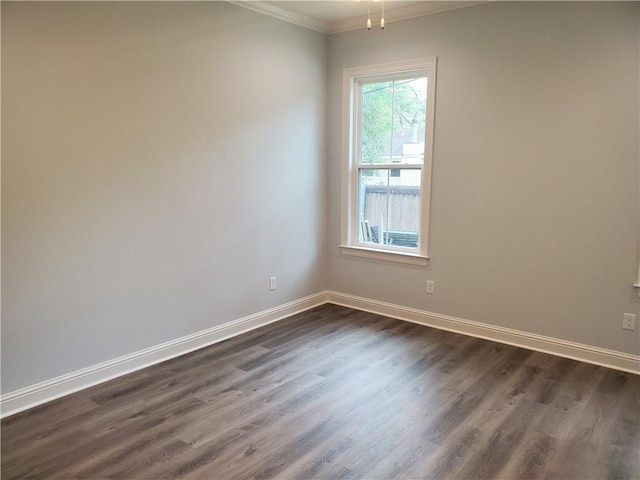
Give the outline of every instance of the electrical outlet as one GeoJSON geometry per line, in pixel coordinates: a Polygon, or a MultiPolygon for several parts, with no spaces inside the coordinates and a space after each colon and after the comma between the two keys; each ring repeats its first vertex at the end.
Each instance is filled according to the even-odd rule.
{"type": "Polygon", "coordinates": [[[277,285],[276,281],[276,277],[270,277],[269,280],[269,287],[270,291],[276,290],[277,285]]]}
{"type": "Polygon", "coordinates": [[[635,330],[636,316],[637,315],[626,313],[623,314],[623,319],[622,328],[626,330],[635,330]]]}
{"type": "Polygon", "coordinates": [[[427,280],[426,283],[426,293],[430,294],[434,294],[435,286],[435,282],[431,280],[427,280]]]}

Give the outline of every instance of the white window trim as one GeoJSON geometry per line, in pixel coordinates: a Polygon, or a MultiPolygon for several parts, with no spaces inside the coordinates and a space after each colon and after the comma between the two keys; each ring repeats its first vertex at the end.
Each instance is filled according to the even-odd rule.
{"type": "Polygon", "coordinates": [[[428,264],[431,189],[433,156],[437,57],[430,57],[419,59],[343,69],[343,104],[342,173],[341,241],[340,248],[343,254],[374,259],[417,265],[424,265],[428,264]],[[383,80],[390,75],[394,77],[403,74],[427,73],[427,116],[425,124],[425,142],[424,163],[422,168],[421,195],[420,240],[419,249],[407,249],[388,245],[372,247],[357,242],[355,226],[357,221],[357,203],[356,146],[353,141],[357,86],[357,82],[365,78],[369,80],[383,80]]]}

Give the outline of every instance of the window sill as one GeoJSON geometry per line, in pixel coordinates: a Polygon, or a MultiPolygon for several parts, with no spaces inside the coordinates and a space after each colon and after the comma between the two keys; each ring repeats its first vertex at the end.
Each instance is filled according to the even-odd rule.
{"type": "Polygon", "coordinates": [[[398,263],[422,266],[427,266],[429,258],[418,254],[413,254],[402,252],[396,252],[385,250],[379,250],[370,248],[358,247],[354,246],[340,245],[341,252],[346,255],[373,259],[398,263]]]}

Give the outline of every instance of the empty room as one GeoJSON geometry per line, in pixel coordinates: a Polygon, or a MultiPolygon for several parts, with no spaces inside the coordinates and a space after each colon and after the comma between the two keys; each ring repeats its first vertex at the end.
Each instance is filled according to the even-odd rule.
{"type": "Polygon", "coordinates": [[[640,479],[640,137],[640,3],[635,1],[343,1],[80,1],[1,1],[1,473],[3,479],[577,479],[640,479]]]}

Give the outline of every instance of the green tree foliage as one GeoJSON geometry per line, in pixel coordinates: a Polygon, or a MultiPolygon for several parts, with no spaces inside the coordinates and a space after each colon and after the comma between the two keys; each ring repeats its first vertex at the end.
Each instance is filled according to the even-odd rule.
{"type": "Polygon", "coordinates": [[[362,163],[384,163],[390,161],[380,157],[391,152],[390,142],[399,131],[415,128],[424,130],[426,114],[426,77],[408,80],[371,83],[363,85],[362,120],[362,163]]]}

